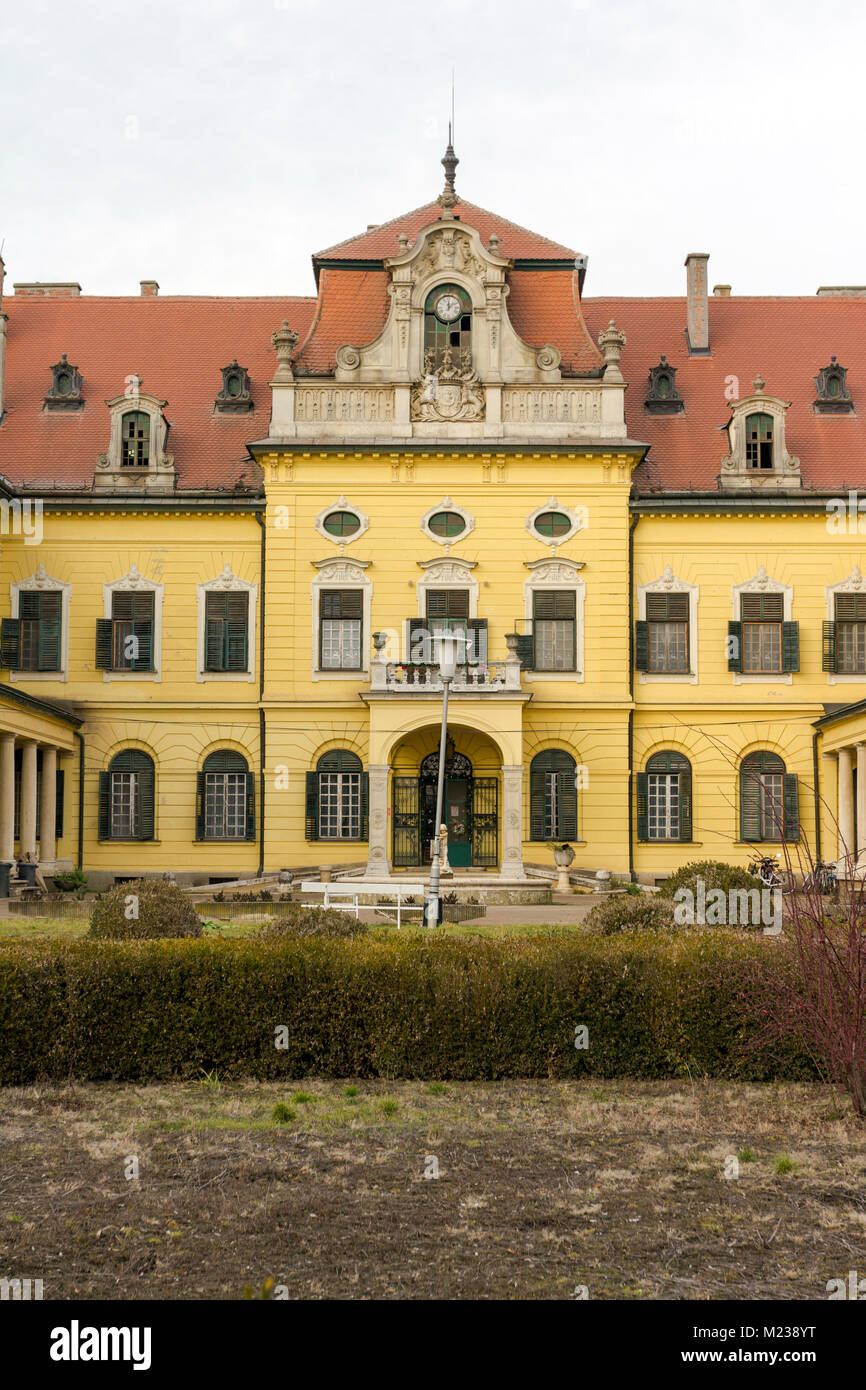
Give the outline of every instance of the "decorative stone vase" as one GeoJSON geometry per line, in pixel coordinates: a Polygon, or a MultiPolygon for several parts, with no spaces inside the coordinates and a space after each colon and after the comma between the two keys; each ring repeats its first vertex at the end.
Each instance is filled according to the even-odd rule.
{"type": "Polygon", "coordinates": [[[575,856],[573,848],[569,845],[562,848],[558,848],[554,849],[554,860],[557,866],[561,868],[568,868],[574,860],[575,856]]]}

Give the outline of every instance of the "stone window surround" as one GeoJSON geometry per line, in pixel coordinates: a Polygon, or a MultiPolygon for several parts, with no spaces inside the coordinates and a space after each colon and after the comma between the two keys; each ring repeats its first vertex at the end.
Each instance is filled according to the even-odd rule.
{"type": "Polygon", "coordinates": [[[536,671],[524,670],[521,674],[525,683],[583,683],[585,679],[584,664],[585,642],[585,621],[584,617],[586,585],[579,572],[584,566],[584,562],[568,560],[560,557],[523,562],[530,573],[523,586],[524,602],[524,616],[529,621],[533,621],[533,596],[536,589],[554,589],[575,594],[575,671],[536,671]]]}
{"type": "Polygon", "coordinates": [[[163,413],[167,401],[141,391],[139,379],[133,374],[128,377],[128,393],[106,400],[110,415],[110,430],[108,447],[105,453],[98,455],[94,481],[97,488],[103,490],[140,484],[147,491],[171,492],[174,488],[175,472],[173,456],[165,453],[169,427],[163,413]],[[132,412],[146,413],[150,421],[149,460],[146,467],[121,467],[123,417],[132,412]]]}
{"type": "Polygon", "coordinates": [[[730,452],[720,460],[720,484],[723,489],[760,490],[763,485],[767,490],[798,489],[802,484],[799,458],[789,455],[786,445],[786,415],[791,403],[763,393],[763,381],[757,377],[754,392],[730,403],[731,416],[727,426],[730,452]],[[746,420],[750,415],[769,414],[773,420],[773,470],[749,469],[746,464],[746,420]]]}
{"type": "Polygon", "coordinates": [[[11,616],[16,619],[19,615],[19,595],[22,591],[53,592],[59,591],[62,595],[61,612],[61,665],[59,671],[9,671],[11,683],[25,682],[68,681],[69,628],[71,584],[55,579],[46,572],[44,565],[40,563],[32,576],[10,584],[11,616]]]}
{"type": "Polygon", "coordinates": [[[153,635],[153,671],[102,671],[103,681],[161,682],[162,639],[164,583],[145,578],[138,570],[136,565],[132,564],[127,574],[116,580],[103,584],[104,619],[112,618],[112,597],[115,592],[153,592],[154,598],[153,635]]]}
{"type": "Polygon", "coordinates": [[[227,563],[221,574],[206,582],[197,584],[197,648],[196,675],[197,683],[208,682],[252,682],[255,678],[256,621],[258,584],[240,579],[227,563]],[[249,595],[247,652],[248,658],[247,669],[243,671],[213,672],[205,670],[206,656],[206,595],[211,592],[245,592],[249,595]]]}
{"type": "Polygon", "coordinates": [[[564,504],[559,503],[555,496],[551,496],[547,502],[535,508],[526,519],[525,527],[534,540],[549,547],[552,553],[556,553],[557,546],[561,545],[572,539],[582,527],[582,518],[580,513],[564,504]],[[559,511],[566,515],[571,522],[571,529],[563,535],[546,537],[537,532],[535,528],[536,518],[548,511],[559,511]]]}
{"type": "Polygon", "coordinates": [[[689,595],[689,672],[637,672],[639,684],[658,683],[698,684],[698,612],[699,586],[689,584],[675,576],[669,564],[659,578],[647,584],[637,586],[638,621],[646,621],[647,595],[676,593],[689,595]]]}
{"type": "Polygon", "coordinates": [[[318,572],[311,582],[311,681],[370,681],[371,615],[373,582],[364,573],[373,561],[345,557],[339,555],[312,562],[318,572]],[[353,670],[321,670],[318,665],[319,655],[320,595],[323,590],[359,588],[363,591],[363,610],[361,641],[361,667],[353,670]]]}
{"type": "MultiPolygon", "coordinates": [[[[826,586],[825,590],[828,621],[835,621],[835,594],[853,593],[866,595],[866,579],[856,564],[850,574],[844,579],[835,584],[826,586]]],[[[828,685],[843,684],[863,684],[866,678],[863,673],[826,672],[828,685]]]]}
{"type": "Polygon", "coordinates": [[[368,529],[370,524],[369,517],[357,506],[347,502],[346,498],[342,493],[335,502],[325,507],[315,518],[314,525],[318,533],[331,543],[341,547],[356,542],[368,529]],[[360,525],[358,530],[350,536],[336,536],[327,531],[324,526],[325,518],[335,511],[347,511],[352,513],[358,518],[360,525]]]}
{"type": "MultiPolygon", "coordinates": [[[[469,620],[478,618],[479,581],[470,573],[478,562],[449,557],[438,558],[417,562],[425,572],[415,583],[417,598],[417,618],[426,618],[426,594],[428,589],[469,590],[469,620]]],[[[407,620],[405,624],[404,649],[408,660],[410,649],[410,624],[407,620]]]]}
{"type": "MultiPolygon", "coordinates": [[[[783,622],[792,621],[793,597],[793,587],[771,579],[763,565],[753,578],[736,585],[732,586],[732,615],[734,620],[739,621],[741,610],[740,599],[742,594],[760,593],[783,594],[783,622]]],[[[793,672],[785,672],[760,674],[732,672],[734,685],[751,684],[793,684],[793,672]]]]}
{"type": "Polygon", "coordinates": [[[447,554],[451,545],[465,540],[475,527],[475,519],[465,508],[455,502],[446,494],[441,502],[429,508],[420,519],[420,530],[432,541],[438,545],[445,547],[447,554]],[[429,523],[432,517],[442,511],[451,511],[458,515],[464,520],[465,528],[457,537],[439,536],[430,530],[429,523]]]}

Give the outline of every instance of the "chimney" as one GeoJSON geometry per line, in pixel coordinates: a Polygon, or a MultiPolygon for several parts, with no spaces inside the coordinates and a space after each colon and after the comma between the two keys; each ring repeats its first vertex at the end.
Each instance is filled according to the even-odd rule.
{"type": "Polygon", "coordinates": [[[77,282],[22,282],[13,284],[14,294],[29,297],[49,297],[60,298],[79,297],[81,293],[81,285],[77,282]]]}
{"type": "Polygon", "coordinates": [[[730,297],[731,293],[731,285],[720,284],[713,287],[713,295],[716,297],[730,297]]]}
{"type": "Polygon", "coordinates": [[[866,286],[820,286],[816,292],[818,297],[832,297],[853,298],[866,297],[866,286]]]}
{"type": "Polygon", "coordinates": [[[709,355],[708,300],[707,264],[709,257],[709,253],[689,253],[685,262],[687,270],[687,338],[690,355],[709,355]]]}
{"type": "Polygon", "coordinates": [[[144,280],[140,282],[140,293],[142,297],[158,297],[159,285],[155,280],[144,280]]]}

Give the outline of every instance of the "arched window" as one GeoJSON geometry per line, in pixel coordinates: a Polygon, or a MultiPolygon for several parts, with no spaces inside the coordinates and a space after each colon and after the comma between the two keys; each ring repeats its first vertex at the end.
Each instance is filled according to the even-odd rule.
{"type": "Polygon", "coordinates": [[[560,840],[565,842],[577,839],[577,811],[576,766],[574,758],[564,750],[548,750],[533,757],[530,770],[530,838],[534,841],[560,840]]]}
{"type": "Polygon", "coordinates": [[[748,416],[746,420],[746,460],[747,468],[772,470],[774,466],[773,453],[773,418],[769,413],[760,412],[748,416]]]}
{"type": "Polygon", "coordinates": [[[316,770],[306,773],[306,840],[368,840],[368,778],[357,755],[347,750],[335,750],[324,755],[319,759],[316,770]]]}
{"type": "Polygon", "coordinates": [[[122,417],[121,436],[121,467],[145,467],[149,465],[150,421],[148,414],[142,411],[126,412],[122,417]]]}
{"type": "Polygon", "coordinates": [[[155,787],[154,764],[150,756],[140,750],[130,749],[118,752],[112,760],[108,770],[100,773],[99,794],[99,839],[104,840],[152,840],[154,836],[154,793],[155,787]]]}
{"type": "Polygon", "coordinates": [[[663,751],[654,755],[648,760],[645,771],[637,773],[637,824],[639,840],[659,840],[692,841],[692,780],[690,762],[682,755],[673,751],[663,751]]]}
{"type": "Polygon", "coordinates": [[[254,776],[243,756],[231,750],[213,752],[205,759],[202,769],[197,775],[196,822],[196,838],[200,840],[255,840],[255,799],[254,776]]]}
{"type": "Polygon", "coordinates": [[[456,369],[472,366],[472,309],[471,300],[466,290],[456,284],[444,284],[432,289],[425,300],[424,327],[425,369],[438,370],[444,367],[456,369]]]}
{"type": "Polygon", "coordinates": [[[776,754],[766,751],[750,753],[743,761],[740,770],[740,837],[742,841],[754,842],[767,841],[774,842],[791,841],[799,839],[798,788],[796,775],[787,773],[782,759],[776,754]]]}

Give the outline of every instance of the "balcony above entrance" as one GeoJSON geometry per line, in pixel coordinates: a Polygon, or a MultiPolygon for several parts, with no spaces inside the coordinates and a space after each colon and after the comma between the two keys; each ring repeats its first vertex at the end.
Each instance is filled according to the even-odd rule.
{"type": "MultiPolygon", "coordinates": [[[[386,635],[377,633],[373,635],[376,651],[371,667],[370,697],[441,697],[443,688],[438,666],[433,662],[388,661],[384,654],[386,635]]],[[[516,642],[510,641],[506,660],[471,662],[459,668],[450,688],[452,696],[493,697],[529,700],[531,695],[522,693],[521,664],[516,649],[516,642]]]]}

